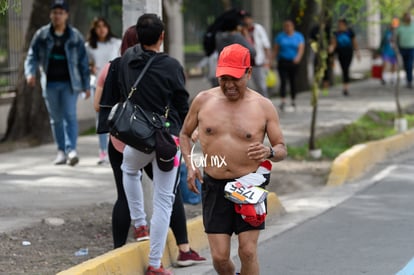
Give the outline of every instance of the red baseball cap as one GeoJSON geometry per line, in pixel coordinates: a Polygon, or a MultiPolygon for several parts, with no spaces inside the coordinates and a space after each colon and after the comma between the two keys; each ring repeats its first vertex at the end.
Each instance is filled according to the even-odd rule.
{"type": "Polygon", "coordinates": [[[231,44],[231,45],[224,47],[220,54],[217,65],[216,72],[216,77],[220,77],[224,75],[228,75],[237,78],[241,78],[245,73],[247,68],[250,68],[250,53],[248,49],[239,44],[231,44]]]}

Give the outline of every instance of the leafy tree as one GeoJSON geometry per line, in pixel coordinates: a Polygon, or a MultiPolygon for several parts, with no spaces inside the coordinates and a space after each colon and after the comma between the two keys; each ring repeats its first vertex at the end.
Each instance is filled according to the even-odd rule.
{"type": "MultiPolygon", "coordinates": [[[[311,103],[313,110],[310,130],[309,145],[308,149],[311,150],[316,149],[315,138],[315,132],[317,116],[318,101],[321,81],[325,67],[327,55],[328,43],[323,33],[323,27],[327,22],[328,17],[331,16],[345,17],[351,22],[355,22],[359,21],[367,15],[374,12],[380,12],[385,20],[390,21],[393,16],[402,14],[403,11],[410,10],[414,7],[414,4],[407,1],[383,0],[372,1],[373,4],[377,4],[371,6],[370,10],[366,9],[366,0],[341,0],[337,1],[333,0],[314,0],[319,14],[316,16],[320,29],[319,38],[317,42],[317,46],[316,57],[319,65],[316,69],[312,85],[312,92],[311,103]]],[[[399,86],[397,82],[395,89],[395,96],[397,117],[402,117],[402,111],[399,99],[399,86]]],[[[309,3],[314,1],[297,0],[296,2],[300,8],[307,11],[309,3]]],[[[371,22],[378,25],[381,22],[371,22]]],[[[398,53],[398,47],[394,48],[398,53]]],[[[312,9],[316,7],[311,6],[312,9]]]]}

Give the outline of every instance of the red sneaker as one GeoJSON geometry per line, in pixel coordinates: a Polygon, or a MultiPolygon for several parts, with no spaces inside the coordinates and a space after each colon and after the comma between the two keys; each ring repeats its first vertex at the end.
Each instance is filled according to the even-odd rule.
{"type": "Polygon", "coordinates": [[[149,234],[148,226],[139,226],[138,228],[134,228],[134,237],[138,242],[148,240],[150,239],[149,234]]]}
{"type": "Polygon", "coordinates": [[[146,275],[172,275],[174,274],[170,271],[165,269],[161,266],[157,269],[151,266],[149,266],[145,274],[146,275]]]}
{"type": "Polygon", "coordinates": [[[191,248],[190,251],[186,252],[179,251],[179,255],[177,259],[177,265],[183,267],[184,267],[196,264],[201,263],[206,261],[206,258],[199,256],[199,254],[193,250],[191,248]]]}

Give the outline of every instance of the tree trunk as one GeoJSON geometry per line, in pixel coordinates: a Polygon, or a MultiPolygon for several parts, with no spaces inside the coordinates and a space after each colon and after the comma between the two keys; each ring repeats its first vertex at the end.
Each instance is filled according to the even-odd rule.
{"type": "Polygon", "coordinates": [[[305,51],[302,60],[299,65],[298,73],[297,78],[297,87],[298,91],[305,91],[309,90],[308,62],[309,56],[309,48],[306,43],[309,38],[309,33],[311,28],[315,23],[315,15],[317,4],[314,0],[306,0],[306,4],[302,4],[301,1],[295,1],[292,7],[291,14],[291,18],[293,18],[295,23],[295,27],[296,31],[302,33],[305,38],[305,51]]]}
{"type": "Polygon", "coordinates": [[[165,15],[164,21],[167,27],[166,36],[168,43],[164,43],[168,46],[168,54],[176,59],[184,66],[184,36],[183,32],[184,30],[183,23],[182,4],[182,0],[163,0],[164,14],[165,15]]]}
{"type": "MultiPolygon", "coordinates": [[[[16,96],[13,102],[8,116],[6,133],[2,141],[20,141],[29,143],[31,145],[36,145],[52,141],[49,118],[45,104],[42,95],[40,84],[39,73],[37,79],[37,84],[34,88],[26,86],[26,81],[24,75],[24,55],[19,66],[19,73],[16,96]]],[[[37,29],[49,22],[50,4],[50,0],[36,0],[34,1],[23,48],[26,53],[32,38],[37,29]]],[[[73,10],[71,5],[70,10],[73,10]]]]}

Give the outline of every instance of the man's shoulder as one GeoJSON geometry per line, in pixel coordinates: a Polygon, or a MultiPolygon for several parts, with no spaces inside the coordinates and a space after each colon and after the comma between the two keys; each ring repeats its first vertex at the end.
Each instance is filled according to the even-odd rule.
{"type": "Polygon", "coordinates": [[[48,36],[50,32],[51,24],[47,24],[42,26],[38,29],[37,30],[35,34],[36,37],[44,39],[48,36]]]}
{"type": "Polygon", "coordinates": [[[194,99],[196,101],[200,101],[198,102],[204,103],[208,101],[208,100],[213,98],[216,97],[216,96],[220,89],[220,87],[215,87],[205,90],[199,92],[194,99]]]}

